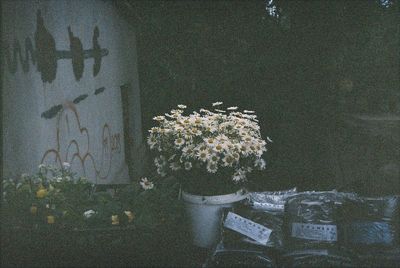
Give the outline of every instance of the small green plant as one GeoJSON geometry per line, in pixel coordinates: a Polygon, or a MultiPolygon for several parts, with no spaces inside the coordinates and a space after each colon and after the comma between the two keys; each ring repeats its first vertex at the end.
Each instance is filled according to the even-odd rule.
{"type": "Polygon", "coordinates": [[[24,174],[17,178],[3,180],[3,190],[2,221],[3,227],[18,227],[29,228],[54,227],[73,229],[78,229],[112,227],[127,227],[132,226],[150,229],[173,222],[181,221],[183,213],[179,213],[180,203],[177,199],[179,189],[177,182],[172,179],[168,180],[164,179],[157,184],[157,175],[152,182],[146,178],[142,178],[140,182],[133,182],[129,184],[116,186],[106,191],[99,191],[95,184],[89,182],[86,178],[77,176],[66,162],[61,168],[45,165],[40,165],[37,173],[32,175],[24,174]]]}

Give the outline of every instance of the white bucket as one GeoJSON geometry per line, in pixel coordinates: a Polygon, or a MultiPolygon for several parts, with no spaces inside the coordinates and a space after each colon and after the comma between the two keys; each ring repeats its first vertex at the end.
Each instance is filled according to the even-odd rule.
{"type": "Polygon", "coordinates": [[[202,196],[190,194],[182,191],[182,197],[185,202],[186,213],[189,218],[191,226],[192,240],[194,245],[205,248],[210,248],[220,239],[220,228],[222,220],[222,212],[223,208],[232,207],[233,203],[243,200],[247,197],[247,192],[240,190],[238,192],[226,195],[210,196],[202,196]]]}

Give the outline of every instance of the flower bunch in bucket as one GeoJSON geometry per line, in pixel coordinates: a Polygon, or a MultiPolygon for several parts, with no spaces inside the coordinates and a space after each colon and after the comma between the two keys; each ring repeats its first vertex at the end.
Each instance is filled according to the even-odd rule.
{"type": "Polygon", "coordinates": [[[262,157],[267,148],[267,142],[262,139],[257,117],[253,111],[244,110],[243,112],[238,111],[236,107],[221,108],[222,102],[212,103],[212,109],[200,109],[189,114],[185,114],[186,105],[180,105],[164,115],[153,117],[158,125],[151,128],[147,141],[150,148],[155,154],[154,162],[158,173],[162,176],[169,174],[175,174],[180,180],[185,190],[192,193],[210,195],[229,193],[242,187],[248,179],[248,174],[255,170],[263,170],[267,165],[262,157]]]}

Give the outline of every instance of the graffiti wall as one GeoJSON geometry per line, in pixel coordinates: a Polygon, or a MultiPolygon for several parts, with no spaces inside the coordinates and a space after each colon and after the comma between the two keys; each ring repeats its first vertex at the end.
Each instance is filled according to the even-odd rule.
{"type": "Polygon", "coordinates": [[[90,180],[100,184],[121,183],[128,182],[129,178],[125,155],[124,132],[121,93],[121,87],[129,86],[129,110],[134,122],[130,136],[136,144],[141,143],[140,110],[139,92],[136,61],[135,32],[116,11],[111,1],[100,1],[92,0],[13,1],[2,1],[2,42],[3,60],[2,65],[3,85],[3,176],[12,176],[27,172],[35,172],[40,163],[60,165],[64,162],[70,163],[73,169],[90,180]]]}

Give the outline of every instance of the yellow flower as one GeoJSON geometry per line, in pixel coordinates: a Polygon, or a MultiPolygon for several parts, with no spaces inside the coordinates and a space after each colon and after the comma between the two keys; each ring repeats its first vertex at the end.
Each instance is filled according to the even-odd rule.
{"type": "Polygon", "coordinates": [[[111,217],[112,225],[119,225],[119,220],[118,215],[112,215],[111,217]]]}
{"type": "Polygon", "coordinates": [[[124,211],[125,214],[128,218],[128,222],[132,222],[135,216],[131,211],[124,211]]]}
{"type": "Polygon", "coordinates": [[[32,205],[30,209],[30,213],[34,215],[38,214],[37,213],[38,208],[37,207],[36,205],[32,205]]]}
{"type": "Polygon", "coordinates": [[[36,197],[39,198],[44,198],[47,194],[47,192],[46,187],[45,189],[42,185],[36,193],[36,197]]]}
{"type": "Polygon", "coordinates": [[[47,223],[50,224],[54,224],[55,222],[55,217],[51,215],[47,216],[47,223]]]}

